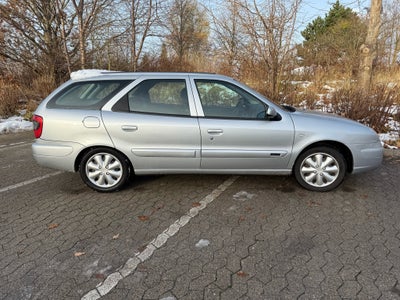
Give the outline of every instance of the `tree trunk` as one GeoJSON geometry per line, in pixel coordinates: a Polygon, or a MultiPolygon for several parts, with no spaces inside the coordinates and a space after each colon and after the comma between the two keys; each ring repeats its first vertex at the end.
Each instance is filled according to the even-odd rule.
{"type": "Polygon", "coordinates": [[[382,0],[371,0],[371,7],[370,11],[368,28],[365,42],[360,48],[360,68],[358,78],[358,82],[360,87],[365,90],[369,89],[372,77],[373,62],[376,57],[377,49],[377,41],[379,33],[381,22],[382,0]]]}

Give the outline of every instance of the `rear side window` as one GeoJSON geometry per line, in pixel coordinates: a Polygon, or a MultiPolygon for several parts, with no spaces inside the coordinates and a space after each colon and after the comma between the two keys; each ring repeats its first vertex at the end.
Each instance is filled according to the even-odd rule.
{"type": "Polygon", "coordinates": [[[77,109],[81,108],[84,109],[100,109],[109,100],[132,81],[102,80],[104,81],[93,81],[77,82],[68,86],[53,97],[47,104],[47,108],[54,108],[77,109]]]}
{"type": "Polygon", "coordinates": [[[159,79],[155,80],[145,80],[139,84],[124,97],[120,101],[116,103],[112,109],[113,111],[142,113],[183,116],[190,116],[190,113],[186,83],[184,79],[159,79]]]}

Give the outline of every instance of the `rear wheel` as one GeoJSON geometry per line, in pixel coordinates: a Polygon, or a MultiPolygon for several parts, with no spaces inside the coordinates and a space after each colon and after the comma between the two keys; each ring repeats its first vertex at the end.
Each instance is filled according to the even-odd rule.
{"type": "Polygon", "coordinates": [[[128,179],[130,174],[130,170],[129,163],[123,155],[113,149],[103,148],[97,148],[90,151],[84,155],[81,161],[79,170],[82,180],[91,188],[100,192],[112,192],[121,189],[128,179]]]}
{"type": "Polygon", "coordinates": [[[327,147],[316,147],[306,151],[299,156],[294,167],[294,174],[296,179],[300,185],[309,190],[322,192],[331,191],[341,184],[345,176],[346,170],[346,165],[344,157],[338,150],[327,147]]]}

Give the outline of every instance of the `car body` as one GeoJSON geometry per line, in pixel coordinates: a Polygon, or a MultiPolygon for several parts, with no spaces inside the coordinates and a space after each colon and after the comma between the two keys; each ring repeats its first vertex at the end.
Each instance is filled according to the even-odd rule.
{"type": "Polygon", "coordinates": [[[346,173],[356,173],[373,169],[381,164],[383,151],[379,138],[373,130],[357,122],[336,116],[317,113],[297,111],[293,108],[279,106],[247,86],[229,77],[215,74],[199,73],[145,73],[103,72],[89,72],[83,76],[75,76],[52,93],[38,106],[33,119],[36,139],[32,147],[35,160],[40,165],[62,170],[75,172],[79,171],[85,184],[98,191],[108,192],[120,189],[128,179],[130,174],[140,175],[153,174],[268,174],[285,175],[294,174],[299,183],[307,189],[317,191],[328,191],[337,187],[342,181],[346,173]]]}

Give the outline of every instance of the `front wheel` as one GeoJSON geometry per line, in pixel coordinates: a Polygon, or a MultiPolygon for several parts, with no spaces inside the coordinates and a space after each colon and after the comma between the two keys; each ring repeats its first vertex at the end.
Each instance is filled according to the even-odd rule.
{"type": "Polygon", "coordinates": [[[126,182],[130,174],[130,169],[129,164],[124,156],[115,150],[106,148],[97,148],[90,151],[84,155],[81,161],[79,170],[82,180],[91,188],[100,192],[112,192],[120,189],[126,182]]]}
{"type": "Polygon", "coordinates": [[[308,190],[322,192],[330,191],[339,186],[345,177],[346,169],[346,165],[344,157],[338,150],[327,147],[316,147],[306,151],[299,156],[294,167],[294,175],[299,184],[308,190]]]}

